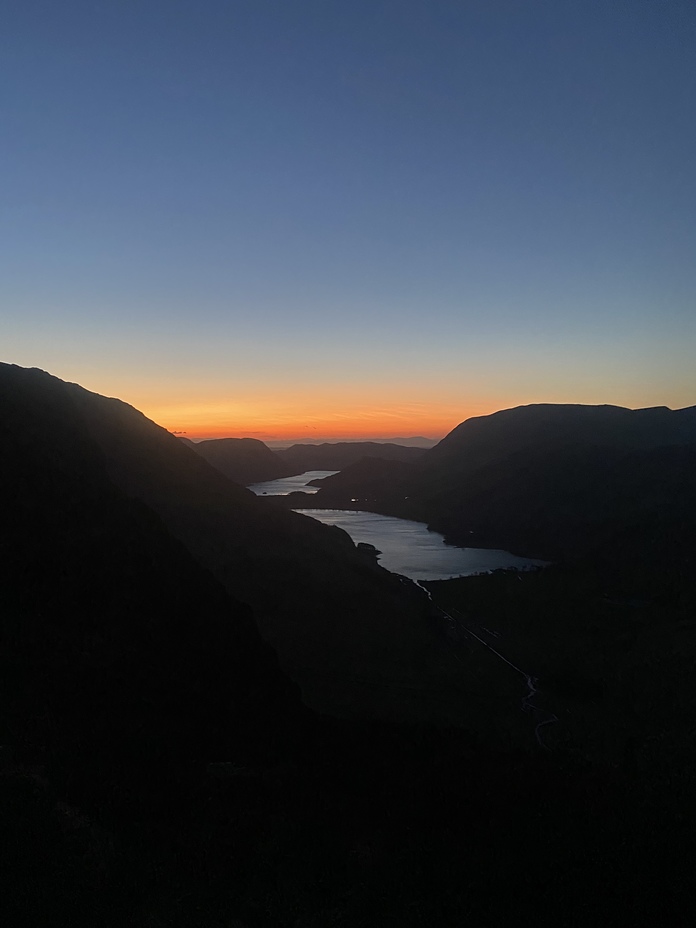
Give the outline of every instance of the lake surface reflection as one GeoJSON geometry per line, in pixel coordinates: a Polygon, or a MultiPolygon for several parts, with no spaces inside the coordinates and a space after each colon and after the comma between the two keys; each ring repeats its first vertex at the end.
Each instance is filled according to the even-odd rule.
{"type": "Polygon", "coordinates": [[[326,477],[338,472],[334,470],[316,470],[275,480],[252,484],[248,488],[257,495],[268,495],[272,496],[287,495],[292,492],[302,492],[310,495],[318,492],[319,487],[311,487],[306,485],[309,481],[326,477]]]}
{"type": "Polygon", "coordinates": [[[346,531],[356,544],[361,542],[371,544],[382,552],[379,562],[384,568],[415,580],[438,580],[487,572],[501,568],[516,568],[521,569],[545,565],[544,561],[519,557],[502,550],[463,548],[445,544],[442,534],[429,531],[424,523],[360,511],[308,509],[298,509],[297,511],[330,525],[335,525],[346,531]]]}

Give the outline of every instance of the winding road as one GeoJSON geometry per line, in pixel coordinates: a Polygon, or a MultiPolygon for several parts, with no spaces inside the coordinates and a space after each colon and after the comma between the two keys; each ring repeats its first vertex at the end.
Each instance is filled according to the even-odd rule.
{"type": "MultiPolygon", "coordinates": [[[[425,593],[432,605],[445,620],[450,631],[455,631],[459,629],[466,635],[476,640],[525,679],[528,690],[521,702],[521,710],[528,713],[534,713],[538,720],[535,729],[535,737],[538,744],[545,749],[549,749],[542,739],[540,732],[541,728],[559,721],[556,715],[533,704],[532,699],[541,692],[537,688],[537,678],[518,667],[464,623],[463,619],[454,617],[435,602],[429,590],[420,581],[407,578],[401,578],[405,581],[414,584],[425,593]]],[[[496,639],[500,638],[500,633],[479,625],[480,630],[496,639]]],[[[453,656],[457,657],[453,650],[453,656]]]]}

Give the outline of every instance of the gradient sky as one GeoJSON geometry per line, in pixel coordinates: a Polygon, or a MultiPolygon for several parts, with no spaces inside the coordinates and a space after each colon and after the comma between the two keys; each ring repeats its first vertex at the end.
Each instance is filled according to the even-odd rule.
{"type": "Polygon", "coordinates": [[[275,438],[441,436],[465,417],[533,401],[685,406],[696,403],[696,4],[691,0],[387,0],[89,0],[3,0],[0,28],[0,180],[2,215],[0,258],[0,357],[129,401],[161,424],[194,437],[236,435],[275,438]]]}

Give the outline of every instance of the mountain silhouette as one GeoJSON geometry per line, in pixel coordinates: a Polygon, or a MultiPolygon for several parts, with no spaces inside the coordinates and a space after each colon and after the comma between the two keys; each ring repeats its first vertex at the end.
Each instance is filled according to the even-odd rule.
{"type": "Polygon", "coordinates": [[[427,449],[383,442],[357,441],[351,442],[324,443],[319,445],[303,444],[296,444],[284,450],[280,450],[275,453],[287,466],[292,468],[292,474],[313,470],[341,470],[365,457],[369,457],[392,461],[418,461],[427,449]]]}
{"type": "Polygon", "coordinates": [[[249,438],[222,438],[188,443],[190,447],[227,477],[244,486],[259,482],[277,479],[297,473],[276,453],[271,450],[260,440],[249,438]]]}
{"type": "MultiPolygon", "coordinates": [[[[123,457],[116,469],[86,426],[78,407],[92,403],[90,396],[43,373],[0,365],[0,474],[4,488],[0,532],[0,586],[2,590],[2,646],[0,661],[0,743],[9,743],[36,760],[50,760],[53,779],[83,798],[121,810],[139,802],[150,806],[173,801],[202,757],[248,763],[277,754],[303,717],[299,689],[281,672],[275,652],[260,637],[249,607],[227,593],[221,584],[174,538],[152,507],[121,490],[109,467],[126,472],[125,458],[138,454],[137,442],[122,448],[123,457]]],[[[104,401],[94,412],[130,423],[132,411],[114,401],[104,401]]]]}
{"type": "Polygon", "coordinates": [[[696,519],[696,406],[676,411],[663,407],[633,410],[613,406],[537,405],[506,410],[464,421],[409,469],[385,466],[379,471],[348,470],[325,481],[313,501],[318,505],[341,505],[355,497],[367,507],[425,521],[456,543],[475,546],[506,547],[522,554],[551,558],[568,557],[615,546],[629,556],[640,552],[676,550],[690,538],[696,519]]]}
{"type": "MultiPolygon", "coordinates": [[[[358,459],[336,473],[327,477],[310,480],[308,485],[319,487],[322,491],[321,497],[313,497],[324,500],[333,494],[340,502],[354,502],[358,504],[374,498],[376,493],[382,501],[388,498],[403,500],[408,491],[413,473],[413,465],[406,461],[390,460],[369,456],[358,459]],[[355,500],[346,500],[346,494],[351,494],[358,486],[360,498],[355,500]]],[[[361,508],[357,505],[353,508],[361,508]]]]}
{"type": "Polygon", "coordinates": [[[314,470],[340,470],[367,456],[392,461],[417,461],[426,449],[418,447],[408,447],[390,443],[364,442],[344,442],[315,444],[296,444],[284,450],[273,451],[260,440],[248,438],[233,438],[213,439],[196,442],[180,437],[182,442],[195,451],[227,477],[243,486],[294,475],[314,470]]]}
{"type": "Polygon", "coordinates": [[[469,469],[521,452],[556,452],[566,448],[585,446],[610,449],[645,450],[652,448],[696,443],[696,406],[674,411],[666,407],[655,407],[635,410],[609,405],[538,404],[503,410],[488,416],[470,418],[457,426],[427,454],[428,468],[451,461],[455,467],[463,464],[469,469]]]}
{"type": "MultiPolygon", "coordinates": [[[[157,516],[168,533],[187,549],[201,567],[211,571],[232,597],[252,607],[262,637],[276,649],[283,669],[301,685],[305,701],[326,711],[395,717],[428,716],[431,710],[422,671],[430,656],[436,667],[439,645],[425,618],[423,599],[357,549],[347,534],[302,515],[265,505],[249,491],[229,480],[183,443],[124,402],[100,396],[41,372],[2,364],[0,371],[6,456],[29,442],[38,456],[66,469],[72,480],[90,481],[95,468],[132,505],[142,504],[157,516]],[[413,686],[406,698],[400,684],[413,686]]],[[[24,485],[23,494],[31,495],[31,484],[24,485]]]]}

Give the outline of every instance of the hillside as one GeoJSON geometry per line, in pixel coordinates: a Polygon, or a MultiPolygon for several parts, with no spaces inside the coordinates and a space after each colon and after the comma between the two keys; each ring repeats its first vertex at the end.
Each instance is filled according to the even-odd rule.
{"type": "Polygon", "coordinates": [[[299,690],[281,673],[275,653],[260,637],[249,607],[229,595],[171,534],[151,507],[123,492],[108,472],[108,461],[72,406],[66,386],[42,373],[0,367],[0,474],[3,489],[0,528],[0,586],[2,593],[0,668],[0,744],[9,744],[23,756],[50,764],[52,778],[86,801],[109,805],[115,814],[143,803],[155,805],[175,802],[202,757],[248,763],[279,753],[303,716],[299,690]]]}
{"type": "Polygon", "coordinates": [[[488,416],[472,417],[456,426],[428,455],[429,464],[459,457],[465,452],[470,466],[477,466],[500,457],[532,449],[539,451],[584,445],[637,450],[696,442],[696,406],[674,411],[666,407],[634,409],[607,405],[553,404],[534,404],[499,411],[488,416]]]}
{"type": "Polygon", "coordinates": [[[487,543],[497,536],[516,546],[527,544],[549,556],[574,556],[597,547],[608,548],[620,537],[637,552],[673,529],[678,524],[696,519],[696,408],[674,411],[664,408],[632,410],[609,406],[560,406],[543,405],[516,408],[462,423],[430,452],[419,480],[418,495],[433,522],[452,537],[462,538],[472,532],[487,543]]]}
{"type": "Polygon", "coordinates": [[[426,448],[405,446],[392,443],[382,442],[357,441],[351,442],[324,443],[319,445],[303,444],[293,445],[287,449],[277,451],[276,455],[291,469],[293,474],[313,470],[341,470],[366,457],[390,461],[409,462],[420,460],[426,452],[426,448]]]}
{"type": "Polygon", "coordinates": [[[362,442],[340,442],[315,445],[309,444],[296,444],[286,449],[273,451],[260,440],[248,438],[231,438],[215,439],[193,442],[185,438],[179,440],[200,455],[228,478],[243,486],[316,470],[341,470],[367,457],[389,461],[415,461],[420,459],[426,448],[402,446],[394,443],[362,442]]]}
{"type": "Polygon", "coordinates": [[[252,607],[261,634],[277,651],[282,667],[300,684],[306,702],[329,711],[403,718],[426,718],[440,711],[429,695],[427,676],[438,674],[442,649],[425,618],[423,598],[357,551],[348,535],[301,515],[267,507],[249,491],[233,483],[184,444],[125,403],[93,394],[74,384],[67,384],[41,371],[2,365],[0,371],[2,414],[6,423],[13,423],[6,451],[28,441],[42,442],[42,455],[59,463],[71,448],[61,436],[73,435],[72,443],[86,446],[116,489],[128,499],[147,506],[202,567],[212,571],[230,595],[252,607]]]}
{"type": "Polygon", "coordinates": [[[696,407],[674,411],[664,408],[632,410],[608,406],[540,406],[519,407],[463,422],[413,466],[410,478],[400,469],[384,467],[381,475],[344,472],[340,481],[326,482],[313,501],[317,505],[337,505],[341,498],[364,499],[366,508],[422,519],[457,543],[510,548],[518,553],[550,558],[569,557],[619,546],[629,557],[650,551],[677,551],[693,534],[696,523],[696,407]]]}
{"type": "Polygon", "coordinates": [[[249,438],[224,438],[200,441],[196,443],[190,442],[189,446],[228,478],[244,486],[255,483],[292,475],[295,471],[260,440],[249,438]]]}
{"type": "Polygon", "coordinates": [[[387,496],[402,499],[408,491],[409,482],[412,478],[413,468],[410,463],[402,461],[386,460],[375,457],[364,457],[350,464],[338,473],[309,481],[309,485],[318,487],[321,491],[321,499],[324,504],[329,498],[335,498],[343,508],[354,508],[349,503],[361,503],[378,494],[383,502],[387,496]],[[355,500],[351,499],[352,489],[359,485],[361,499],[355,500]]]}

